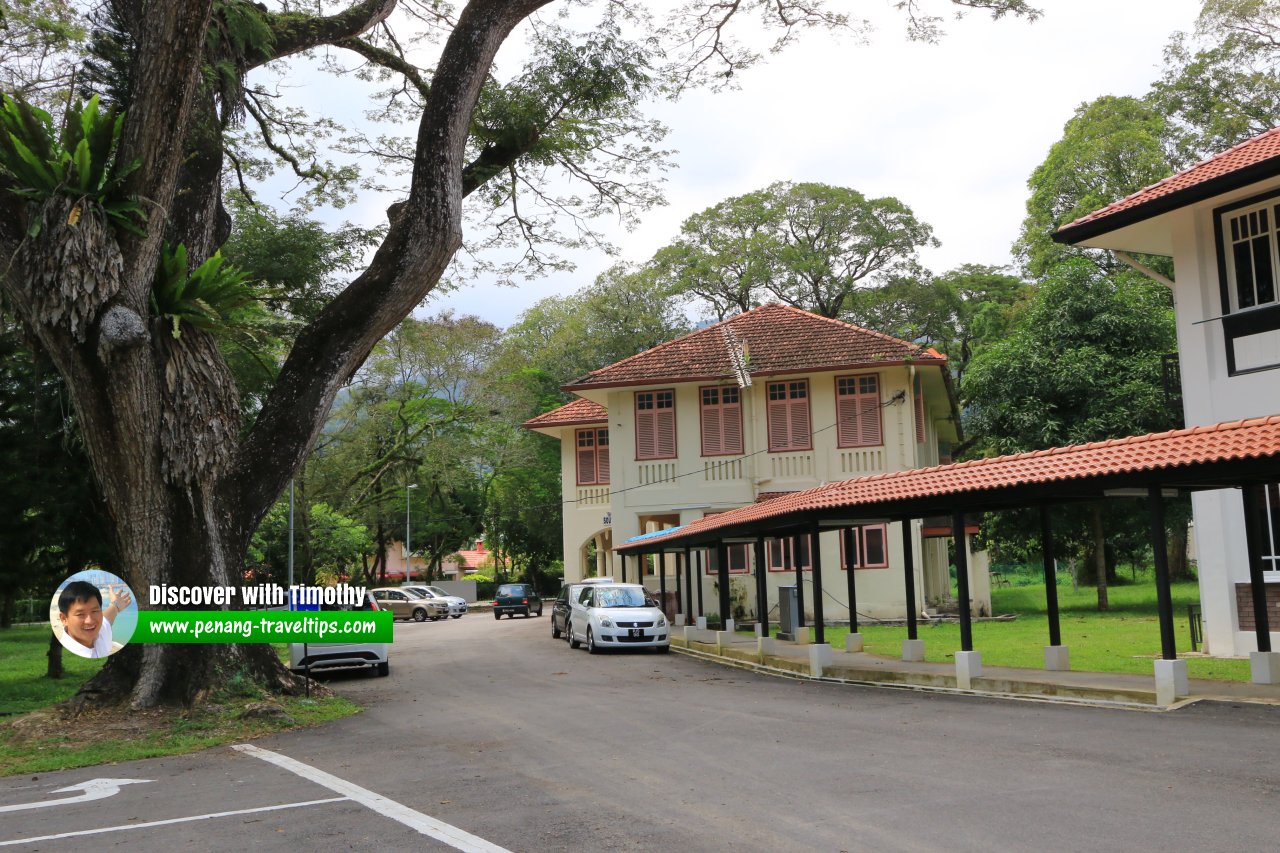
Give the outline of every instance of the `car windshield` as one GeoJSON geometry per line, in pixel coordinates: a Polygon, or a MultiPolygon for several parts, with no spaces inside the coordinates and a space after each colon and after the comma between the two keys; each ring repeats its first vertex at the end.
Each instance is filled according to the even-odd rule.
{"type": "Polygon", "coordinates": [[[430,592],[438,596],[446,596],[449,595],[442,590],[436,587],[432,586],[427,588],[430,592]]]}
{"type": "Polygon", "coordinates": [[[646,597],[643,590],[631,588],[603,588],[598,590],[598,606],[606,608],[625,607],[641,607],[646,606],[646,597]]]}
{"type": "Polygon", "coordinates": [[[409,599],[416,600],[425,597],[418,592],[412,589],[406,588],[400,590],[406,594],[409,599]]]}
{"type": "Polygon", "coordinates": [[[518,585],[504,585],[498,589],[497,595],[502,596],[521,596],[525,594],[525,587],[518,585]]]}

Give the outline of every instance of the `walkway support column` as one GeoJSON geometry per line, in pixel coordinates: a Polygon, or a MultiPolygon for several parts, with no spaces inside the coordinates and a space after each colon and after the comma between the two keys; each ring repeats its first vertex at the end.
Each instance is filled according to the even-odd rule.
{"type": "Polygon", "coordinates": [[[957,591],[962,649],[955,656],[957,686],[961,689],[972,689],[972,679],[981,676],[981,654],[973,650],[971,604],[968,571],[968,545],[963,512],[955,512],[953,516],[953,537],[956,555],[957,591]]]}
{"type": "Polygon", "coordinates": [[[824,603],[823,599],[822,568],[820,541],[820,527],[815,520],[811,525],[809,532],[812,573],[814,591],[815,631],[815,643],[820,644],[825,644],[824,603]]]}
{"type": "Polygon", "coordinates": [[[730,609],[730,597],[727,546],[722,539],[716,541],[718,600],[718,605],[721,631],[733,631],[730,609]]]}
{"type": "Polygon", "coordinates": [[[686,623],[688,625],[694,611],[693,603],[694,603],[692,556],[690,548],[686,546],[683,553],[684,561],[686,605],[684,609],[686,623]]]}
{"type": "Polygon", "coordinates": [[[846,639],[846,651],[853,652],[859,652],[863,650],[863,639],[860,633],[858,620],[855,569],[857,561],[856,543],[854,539],[855,531],[854,527],[846,527],[839,532],[842,538],[844,555],[843,566],[846,573],[847,596],[849,611],[849,633],[846,639]]]}
{"type": "Polygon", "coordinates": [[[918,638],[917,605],[915,594],[913,545],[914,539],[911,518],[901,519],[902,545],[904,572],[906,615],[908,638],[904,640],[902,656],[904,661],[919,662],[924,660],[924,642],[918,638]]]}
{"type": "Polygon", "coordinates": [[[1042,547],[1043,571],[1046,593],[1046,609],[1048,621],[1050,645],[1045,648],[1045,669],[1051,671],[1066,671],[1070,670],[1069,655],[1069,648],[1061,644],[1059,604],[1056,586],[1056,561],[1053,543],[1053,538],[1048,505],[1041,505],[1039,509],[1042,547]]]}
{"type": "Polygon", "coordinates": [[[1189,690],[1186,661],[1177,659],[1173,619],[1171,592],[1167,556],[1167,542],[1163,496],[1160,488],[1155,486],[1148,489],[1147,499],[1157,596],[1162,653],[1162,659],[1155,661],[1155,672],[1157,703],[1161,705],[1170,705],[1178,698],[1189,695],[1189,690]]]}
{"type": "Polygon", "coordinates": [[[768,602],[764,539],[760,537],[754,541],[754,558],[756,573],[758,622],[760,627],[760,636],[769,637],[769,606],[768,602]]]}
{"type": "Polygon", "coordinates": [[[680,626],[684,624],[683,620],[686,612],[684,608],[684,598],[682,585],[683,563],[683,554],[678,552],[675,556],[676,610],[680,626]]]}
{"type": "Polygon", "coordinates": [[[705,571],[704,567],[705,555],[705,550],[701,549],[697,552],[697,618],[705,618],[703,592],[705,582],[705,571]]]}
{"type": "Polygon", "coordinates": [[[666,562],[667,556],[665,552],[661,552],[658,556],[659,564],[659,580],[660,590],[661,608],[664,614],[666,614],[666,562]]]}
{"type": "Polygon", "coordinates": [[[1252,683],[1269,684],[1280,683],[1280,653],[1272,652],[1269,619],[1266,607],[1266,590],[1263,573],[1262,546],[1266,521],[1265,504],[1260,500],[1262,487],[1247,486],[1242,489],[1247,552],[1257,651],[1250,653],[1252,683]]]}
{"type": "MultiPolygon", "coordinates": [[[[805,600],[803,584],[803,566],[799,558],[799,536],[793,536],[790,541],[792,557],[795,563],[795,582],[797,590],[798,618],[798,627],[806,627],[805,608],[805,600]]],[[[812,553],[812,541],[809,549],[812,553]]]]}

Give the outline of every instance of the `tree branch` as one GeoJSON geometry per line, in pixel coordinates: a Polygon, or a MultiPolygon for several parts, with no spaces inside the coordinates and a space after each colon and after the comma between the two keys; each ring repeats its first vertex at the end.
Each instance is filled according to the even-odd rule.
{"type": "Polygon", "coordinates": [[[316,17],[292,13],[268,14],[263,17],[273,33],[273,45],[269,53],[248,67],[253,68],[298,52],[356,37],[385,20],[397,6],[397,0],[362,0],[341,13],[326,17],[316,17]]]}
{"type": "Polygon", "coordinates": [[[226,506],[234,507],[234,526],[245,542],[314,443],[335,395],[363,362],[375,343],[399,323],[435,286],[461,242],[462,181],[463,159],[473,110],[498,49],[517,23],[551,0],[471,0],[444,47],[419,124],[414,171],[408,199],[393,216],[389,232],[367,269],[330,303],[297,340],[253,428],[241,446],[233,473],[224,483],[226,506]]]}

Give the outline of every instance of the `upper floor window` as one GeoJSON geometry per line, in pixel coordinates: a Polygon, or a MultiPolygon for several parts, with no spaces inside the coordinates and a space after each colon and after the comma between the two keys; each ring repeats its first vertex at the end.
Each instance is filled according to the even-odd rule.
{"type": "Polygon", "coordinates": [[[1280,233],[1278,193],[1271,193],[1268,197],[1251,199],[1215,210],[1215,228],[1219,243],[1218,263],[1222,309],[1221,321],[1226,352],[1227,374],[1233,375],[1280,367],[1280,287],[1277,282],[1280,272],[1280,233]]]}
{"type": "Polygon", "coordinates": [[[1277,268],[1276,225],[1274,212],[1267,204],[1259,208],[1225,214],[1224,235],[1229,292],[1232,310],[1237,311],[1277,302],[1275,274],[1277,268]]]}
{"type": "Polygon", "coordinates": [[[578,485],[602,485],[610,483],[609,437],[607,429],[578,429],[576,433],[576,464],[578,485]]]}
{"type": "Polygon", "coordinates": [[[843,447],[873,446],[883,444],[880,398],[878,375],[873,374],[836,378],[838,446],[843,447]]]}
{"type": "Polygon", "coordinates": [[[811,450],[811,427],[809,401],[809,387],[807,379],[767,383],[769,451],[811,450]]]}
{"type": "Polygon", "coordinates": [[[651,459],[672,458],[676,457],[676,426],[674,404],[674,392],[670,390],[635,392],[636,424],[636,459],[651,459]]]}
{"type": "Polygon", "coordinates": [[[707,387],[700,390],[701,398],[700,416],[702,444],[702,456],[743,454],[743,439],[741,401],[741,390],[736,387],[707,387]]]}

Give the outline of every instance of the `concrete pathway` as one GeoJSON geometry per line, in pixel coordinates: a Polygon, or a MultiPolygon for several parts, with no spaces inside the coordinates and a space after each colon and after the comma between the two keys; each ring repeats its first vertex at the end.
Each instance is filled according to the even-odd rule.
{"type": "MultiPolygon", "coordinates": [[[[960,690],[956,664],[912,661],[831,647],[817,656],[827,661],[814,661],[813,645],[773,639],[771,652],[760,653],[758,638],[739,633],[731,634],[693,627],[673,631],[673,648],[728,664],[809,679],[817,678],[858,683],[924,689],[960,690]]],[[[1170,703],[1160,704],[1154,675],[1073,671],[1054,671],[982,665],[980,675],[971,678],[967,693],[1065,701],[1130,705],[1150,710],[1178,708],[1197,701],[1212,700],[1280,705],[1280,686],[1216,680],[1188,680],[1188,695],[1170,703]]]]}

